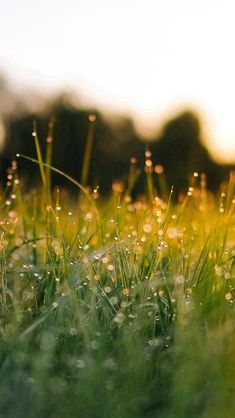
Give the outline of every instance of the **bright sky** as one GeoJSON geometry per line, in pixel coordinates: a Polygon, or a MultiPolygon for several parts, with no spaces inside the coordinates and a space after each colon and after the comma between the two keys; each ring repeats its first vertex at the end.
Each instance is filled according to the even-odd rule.
{"type": "Polygon", "coordinates": [[[235,32],[235,0],[57,0],[0,0],[0,68],[21,86],[34,87],[46,92],[65,89],[69,89],[86,94],[93,102],[105,109],[130,113],[138,121],[140,127],[151,128],[159,123],[168,113],[188,105],[200,110],[206,122],[211,151],[216,158],[235,160],[235,54],[234,50],[235,32]]]}

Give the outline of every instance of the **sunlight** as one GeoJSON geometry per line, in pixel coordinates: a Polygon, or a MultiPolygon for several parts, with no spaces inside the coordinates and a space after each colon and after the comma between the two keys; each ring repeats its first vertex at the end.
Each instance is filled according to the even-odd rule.
{"type": "Polygon", "coordinates": [[[95,1],[91,0],[59,2],[55,0],[17,4],[15,0],[17,12],[12,15],[7,3],[0,21],[2,29],[2,40],[0,50],[2,61],[2,67],[18,85],[35,86],[42,91],[50,92],[69,89],[88,98],[91,102],[105,110],[125,112],[135,117],[139,125],[143,123],[150,131],[161,123],[162,117],[173,109],[182,107],[187,103],[203,112],[208,125],[207,144],[213,156],[220,160],[235,161],[233,111],[235,92],[234,78],[235,68],[233,45],[235,30],[233,22],[234,6],[232,1],[201,0],[190,2],[183,0],[176,2],[169,0],[162,1],[148,0],[144,3],[139,0],[120,1],[111,4],[108,0],[95,1]],[[43,23],[43,31],[33,24],[34,18],[43,23]],[[18,32],[17,39],[8,28],[14,27],[18,32]]]}

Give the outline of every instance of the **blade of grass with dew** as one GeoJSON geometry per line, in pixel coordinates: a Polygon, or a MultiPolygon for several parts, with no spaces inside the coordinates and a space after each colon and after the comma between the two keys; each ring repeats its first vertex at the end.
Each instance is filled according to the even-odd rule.
{"type": "Polygon", "coordinates": [[[85,149],[81,174],[81,182],[82,186],[87,186],[88,177],[89,173],[91,158],[94,140],[95,131],[95,127],[96,115],[92,114],[88,117],[89,124],[88,127],[88,132],[87,136],[85,149]]]}

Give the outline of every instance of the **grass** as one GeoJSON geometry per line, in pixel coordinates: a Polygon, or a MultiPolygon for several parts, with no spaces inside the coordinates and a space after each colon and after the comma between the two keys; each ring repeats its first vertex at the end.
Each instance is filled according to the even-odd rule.
{"type": "MultiPolygon", "coordinates": [[[[151,153],[147,151],[146,177],[147,193],[141,199],[132,200],[130,196],[138,172],[133,158],[126,190],[116,182],[108,199],[99,198],[97,189],[89,191],[68,176],[80,192],[78,200],[71,200],[63,189],[50,194],[51,157],[52,141],[44,163],[38,139],[34,133],[42,182],[37,191],[22,192],[15,162],[9,171],[6,190],[1,194],[0,255],[0,361],[0,417],[29,418],[33,417],[162,418],[233,418],[235,413],[235,288],[235,226],[234,173],[218,198],[214,197],[206,190],[205,177],[200,181],[196,172],[185,199],[180,203],[172,203],[171,199],[162,200],[154,188],[151,153]]],[[[90,155],[83,168],[83,184],[87,181],[90,155]]]]}

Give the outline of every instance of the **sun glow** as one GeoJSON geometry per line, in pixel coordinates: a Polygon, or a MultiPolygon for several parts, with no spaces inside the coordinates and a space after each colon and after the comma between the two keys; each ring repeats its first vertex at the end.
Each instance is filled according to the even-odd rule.
{"type": "Polygon", "coordinates": [[[228,161],[235,161],[235,126],[233,122],[234,116],[235,85],[234,81],[235,67],[233,44],[235,29],[233,21],[234,11],[233,0],[200,0],[194,1],[180,0],[176,2],[172,0],[121,0],[117,2],[105,0],[82,0],[78,2],[74,0],[61,1],[55,0],[36,2],[14,0],[10,2],[3,0],[4,6],[0,17],[1,31],[1,44],[0,48],[1,66],[19,85],[35,86],[46,91],[68,89],[79,92],[103,109],[126,112],[134,116],[139,125],[144,126],[150,130],[161,122],[167,113],[186,104],[197,108],[204,114],[207,125],[208,147],[215,158],[228,161]],[[40,24],[34,25],[35,18],[40,24]]]}

